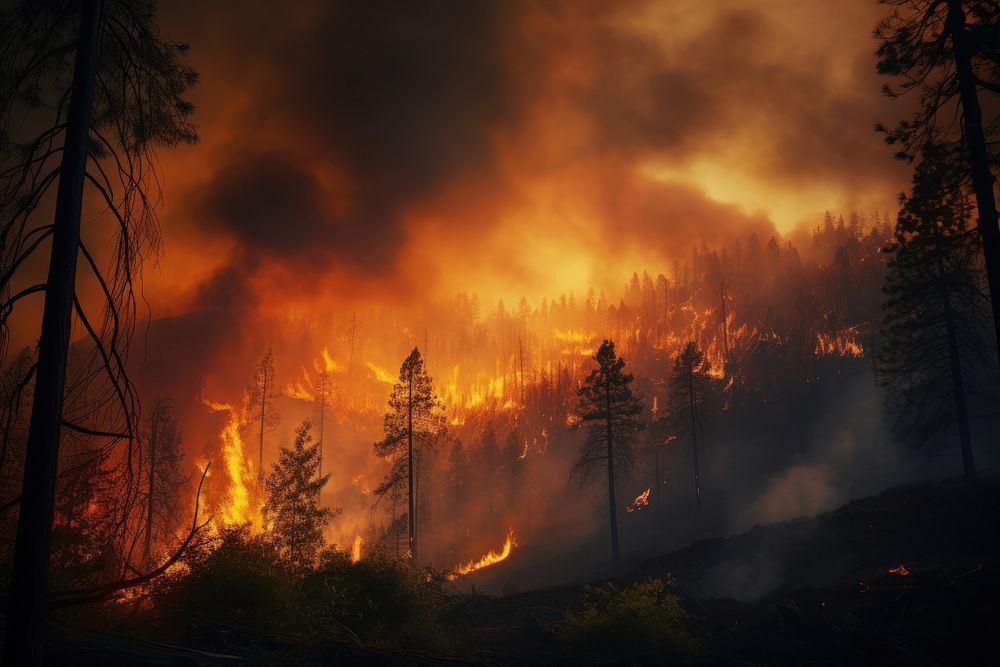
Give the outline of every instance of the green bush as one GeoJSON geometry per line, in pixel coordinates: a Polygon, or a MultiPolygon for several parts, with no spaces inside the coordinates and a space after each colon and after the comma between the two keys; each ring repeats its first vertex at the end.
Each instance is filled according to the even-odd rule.
{"type": "Polygon", "coordinates": [[[555,627],[557,637],[570,648],[595,652],[611,649],[622,651],[666,650],[686,654],[696,653],[703,648],[703,643],[693,626],[694,617],[681,606],[679,599],[660,579],[652,579],[621,589],[611,585],[588,588],[580,613],[567,612],[562,623],[555,627]]]}

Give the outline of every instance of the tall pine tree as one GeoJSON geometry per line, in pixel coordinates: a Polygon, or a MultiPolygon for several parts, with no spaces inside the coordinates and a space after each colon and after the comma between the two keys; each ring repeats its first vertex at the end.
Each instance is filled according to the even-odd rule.
{"type": "Polygon", "coordinates": [[[880,42],[877,67],[878,73],[892,77],[895,84],[882,89],[892,99],[914,90],[919,92],[919,107],[911,117],[890,130],[880,123],[875,128],[886,133],[886,143],[898,147],[897,157],[912,163],[928,145],[948,143],[954,148],[947,154],[957,175],[975,196],[978,229],[992,303],[995,346],[1000,348],[1000,236],[993,170],[998,162],[996,135],[1000,130],[1000,105],[995,104],[1000,91],[1000,5],[994,0],[880,0],[892,8],[890,14],[875,27],[875,36],[880,42]]]}
{"type": "Polygon", "coordinates": [[[384,494],[402,485],[406,487],[408,502],[408,535],[410,558],[415,561],[417,557],[416,486],[417,461],[420,449],[433,448],[444,431],[444,416],[439,407],[439,402],[433,391],[432,380],[427,373],[419,350],[415,347],[401,365],[398,381],[394,385],[388,404],[389,408],[384,417],[384,439],[374,444],[375,453],[380,457],[393,459],[393,466],[386,480],[378,491],[384,494]]]}
{"type": "Polygon", "coordinates": [[[697,511],[701,513],[702,499],[702,484],[699,447],[703,440],[703,414],[714,405],[718,388],[718,381],[710,375],[711,364],[693,341],[690,341],[676,358],[670,380],[666,421],[668,439],[686,438],[690,441],[692,454],[696,505],[697,511]]]}
{"type": "Polygon", "coordinates": [[[587,435],[571,471],[571,477],[577,477],[584,481],[596,476],[606,483],[609,513],[611,547],[613,564],[617,568],[620,558],[616,495],[616,482],[629,477],[636,461],[638,435],[645,425],[638,418],[642,411],[642,405],[631,389],[632,375],[624,372],[625,361],[616,354],[613,342],[605,339],[594,358],[598,365],[583,382],[578,391],[578,408],[579,426],[586,429],[587,435]]]}
{"type": "Polygon", "coordinates": [[[941,154],[944,148],[928,145],[914,177],[911,195],[902,202],[884,290],[886,297],[879,370],[880,381],[887,391],[887,408],[899,439],[920,446],[945,443],[950,433],[957,433],[966,477],[975,476],[968,400],[970,371],[985,367],[982,351],[989,348],[990,312],[980,293],[984,282],[978,263],[977,239],[969,233],[970,201],[951,160],[941,154]]]}

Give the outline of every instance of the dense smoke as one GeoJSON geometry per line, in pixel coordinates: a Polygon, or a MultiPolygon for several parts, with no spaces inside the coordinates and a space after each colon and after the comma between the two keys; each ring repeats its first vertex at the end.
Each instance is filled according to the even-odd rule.
{"type": "MultiPolygon", "coordinates": [[[[328,536],[344,547],[359,535],[372,540],[385,522],[372,494],[387,466],[372,455],[393,376],[410,348],[421,347],[453,424],[434,465],[444,469],[455,437],[475,460],[487,429],[524,464],[517,499],[492,502],[480,476],[459,516],[465,536],[443,530],[440,516],[427,531],[436,566],[450,566],[501,545],[509,527],[518,529],[524,585],[539,585],[571,554],[580,574],[604,567],[601,494],[565,481],[577,442],[564,426],[576,385],[601,337],[616,337],[648,405],[661,398],[675,347],[693,337],[719,362],[719,284],[730,280],[734,333],[743,324],[747,341],[782,338],[791,374],[753,390],[782,401],[815,371],[794,366],[814,353],[817,336],[874,331],[879,298],[877,270],[857,279],[865,291],[854,313],[836,299],[848,288],[817,282],[824,294],[802,294],[800,269],[814,277],[830,270],[836,246],[822,247],[813,234],[826,210],[884,211],[893,204],[905,170],[894,164],[870,126],[889,115],[870,62],[877,6],[782,2],[763,10],[754,3],[455,2],[302,2],[278,9],[267,3],[169,3],[162,7],[165,34],[192,43],[191,61],[206,83],[196,94],[202,145],[164,154],[163,257],[145,276],[147,320],[132,361],[145,396],[171,395],[178,403],[188,461],[221,460],[220,434],[233,415],[207,407],[206,400],[240,406],[255,364],[268,349],[275,351],[281,424],[265,436],[265,464],[305,418],[317,422],[316,374],[327,365],[333,386],[323,437],[330,482],[323,502],[345,509],[328,536]],[[625,282],[645,268],[659,302],[648,301],[625,282]],[[753,265],[755,251],[782,260],[753,265]],[[529,417],[547,395],[549,414],[529,417]],[[819,21],[828,27],[820,34],[803,28],[819,21]],[[703,317],[692,324],[685,306],[703,317]]],[[[889,480],[895,470],[875,453],[885,437],[868,358],[836,351],[845,366],[804,394],[817,402],[756,443],[738,436],[753,429],[740,417],[714,436],[707,463],[716,499],[699,524],[672,483],[654,528],[652,507],[623,517],[624,546],[634,554],[681,544],[690,538],[822,510],[889,480]],[[826,415],[832,428],[806,434],[803,425],[826,415]],[[857,478],[862,468],[878,468],[886,477],[857,478]],[[830,404],[850,418],[829,416],[830,404]]],[[[870,218],[847,233],[871,261],[886,231],[870,218]]],[[[249,415],[243,415],[245,455],[255,466],[258,435],[249,415]]],[[[779,420],[791,404],[760,406],[759,420],[779,420]]],[[[211,503],[224,502],[222,466],[215,464],[211,503]]],[[[668,464],[680,490],[687,462],[680,454],[668,464]]],[[[639,478],[623,486],[634,497],[650,484],[639,478]]]]}

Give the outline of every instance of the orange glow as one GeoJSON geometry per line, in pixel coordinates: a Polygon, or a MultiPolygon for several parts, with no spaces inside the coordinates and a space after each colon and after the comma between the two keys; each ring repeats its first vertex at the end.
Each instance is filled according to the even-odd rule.
{"type": "Polygon", "coordinates": [[[865,354],[862,344],[858,340],[858,327],[852,327],[832,335],[821,333],[817,333],[817,342],[815,348],[815,355],[820,356],[861,357],[865,354]]]}
{"type": "Polygon", "coordinates": [[[392,385],[396,382],[398,378],[388,371],[381,367],[371,362],[364,364],[372,373],[375,379],[379,382],[392,385]]]}
{"type": "Polygon", "coordinates": [[[206,405],[216,411],[228,411],[229,419],[219,436],[222,448],[222,453],[228,478],[228,483],[222,505],[216,509],[221,515],[220,520],[223,525],[230,526],[248,523],[255,529],[260,529],[260,506],[252,500],[248,482],[254,478],[253,464],[246,455],[241,430],[243,425],[242,412],[227,404],[205,401],[206,405]]]}
{"type": "Polygon", "coordinates": [[[363,541],[360,534],[355,537],[352,545],[350,558],[352,563],[356,563],[360,561],[362,556],[362,545],[363,541]]]}
{"type": "Polygon", "coordinates": [[[507,537],[502,548],[499,552],[492,550],[488,552],[478,560],[473,560],[463,565],[457,566],[448,577],[449,580],[453,580],[460,576],[465,575],[489,567],[505,560],[509,557],[513,549],[518,546],[513,529],[509,529],[507,537]]]}
{"type": "Polygon", "coordinates": [[[626,507],[626,512],[633,512],[638,511],[648,506],[651,487],[647,487],[647,489],[638,495],[631,504],[626,507]]]}
{"type": "Polygon", "coordinates": [[[901,564],[896,566],[895,566],[888,569],[888,573],[897,575],[902,576],[908,576],[912,573],[905,565],[901,564]]]}

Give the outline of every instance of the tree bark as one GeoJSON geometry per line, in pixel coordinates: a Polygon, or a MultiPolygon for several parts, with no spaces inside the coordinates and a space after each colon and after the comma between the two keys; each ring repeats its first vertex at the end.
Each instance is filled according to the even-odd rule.
{"type": "Polygon", "coordinates": [[[978,98],[975,76],[972,66],[972,52],[966,28],[966,18],[960,0],[948,0],[947,27],[951,35],[958,87],[963,112],[964,128],[963,137],[968,151],[973,187],[976,195],[978,219],[977,225],[982,241],[993,314],[998,363],[1000,363],[1000,232],[996,201],[994,195],[994,177],[990,169],[990,160],[982,120],[982,113],[978,98]]]}
{"type": "Polygon", "coordinates": [[[611,537],[612,559],[614,568],[617,569],[620,561],[618,528],[616,514],[616,500],[614,471],[612,413],[610,386],[610,379],[606,377],[606,423],[607,431],[606,435],[607,443],[608,475],[608,491],[611,537]]]}
{"type": "Polygon", "coordinates": [[[956,331],[949,290],[945,279],[944,264],[938,247],[937,262],[938,276],[946,330],[953,390],[953,397],[955,405],[963,464],[964,474],[967,479],[974,479],[976,475],[966,403],[961,363],[958,347],[956,331]]]}
{"type": "Polygon", "coordinates": [[[58,464],[59,442],[80,235],[80,226],[89,132],[91,121],[97,61],[102,0],[84,0],[81,4],[80,27],[58,188],[45,300],[38,348],[38,364],[26,455],[22,494],[11,580],[3,656],[4,665],[36,665],[42,663],[51,530],[58,464]]]}

